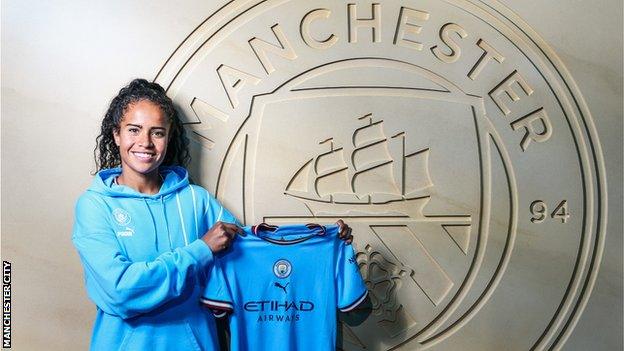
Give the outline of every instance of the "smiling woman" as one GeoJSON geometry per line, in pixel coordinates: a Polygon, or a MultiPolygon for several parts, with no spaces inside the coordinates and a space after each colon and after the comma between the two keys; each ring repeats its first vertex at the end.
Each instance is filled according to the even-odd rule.
{"type": "Polygon", "coordinates": [[[136,118],[144,121],[149,118],[160,116],[168,126],[160,125],[168,132],[165,145],[165,158],[160,162],[164,165],[178,165],[185,166],[190,160],[188,148],[188,140],[181,122],[171,100],[165,93],[164,89],[159,85],[143,79],[135,79],[127,86],[121,89],[116,97],[112,100],[104,118],[102,122],[100,134],[97,138],[97,144],[95,154],[98,170],[117,167],[122,163],[119,140],[122,124],[131,124],[130,119],[136,118]],[[150,104],[151,108],[146,105],[150,104]]]}
{"type": "Polygon", "coordinates": [[[129,105],[119,128],[113,132],[115,142],[119,150],[122,167],[125,171],[116,179],[118,184],[126,185],[136,189],[141,193],[156,194],[160,186],[161,180],[158,174],[158,167],[163,161],[167,151],[167,144],[172,122],[166,118],[159,106],[147,100],[142,100],[129,105]],[[146,184],[150,188],[143,188],[146,184]]]}
{"type": "Polygon", "coordinates": [[[239,228],[235,217],[203,188],[190,184],[185,166],[188,161],[188,144],[178,113],[160,85],[136,78],[114,98],[103,120],[95,154],[98,171],[90,188],[78,198],[72,239],[83,264],[88,295],[98,308],[91,342],[91,350],[147,350],[195,349],[210,350],[217,348],[215,324],[212,314],[202,310],[197,301],[215,254],[229,247],[239,228]]]}

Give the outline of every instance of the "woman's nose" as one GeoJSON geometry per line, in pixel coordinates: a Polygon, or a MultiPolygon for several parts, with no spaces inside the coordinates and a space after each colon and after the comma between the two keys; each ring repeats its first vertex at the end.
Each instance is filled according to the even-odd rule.
{"type": "Polygon", "coordinates": [[[149,132],[143,132],[145,133],[141,133],[139,137],[139,145],[143,147],[152,147],[153,145],[150,134],[149,132]]]}

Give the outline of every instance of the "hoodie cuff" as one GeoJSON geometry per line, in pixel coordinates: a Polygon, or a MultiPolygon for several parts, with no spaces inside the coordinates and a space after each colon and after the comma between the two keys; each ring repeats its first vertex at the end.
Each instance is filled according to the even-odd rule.
{"type": "Polygon", "coordinates": [[[193,242],[184,248],[202,265],[205,266],[213,262],[214,258],[213,254],[211,250],[207,244],[201,239],[198,239],[193,242]]]}

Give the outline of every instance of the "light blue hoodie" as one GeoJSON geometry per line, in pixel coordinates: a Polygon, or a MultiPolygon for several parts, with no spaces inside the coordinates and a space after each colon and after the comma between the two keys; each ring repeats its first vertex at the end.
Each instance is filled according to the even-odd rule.
{"type": "Polygon", "coordinates": [[[199,238],[218,221],[236,223],[235,217],[225,209],[203,188],[189,184],[187,171],[180,167],[161,167],[160,171],[164,181],[159,193],[152,195],[141,194],[128,187],[115,184],[114,179],[121,174],[120,168],[104,170],[97,174],[91,186],[77,201],[72,239],[84,266],[85,283],[89,297],[98,306],[91,343],[91,350],[218,350],[213,314],[199,307],[198,300],[205,284],[206,272],[214,261],[210,248],[199,238]]]}

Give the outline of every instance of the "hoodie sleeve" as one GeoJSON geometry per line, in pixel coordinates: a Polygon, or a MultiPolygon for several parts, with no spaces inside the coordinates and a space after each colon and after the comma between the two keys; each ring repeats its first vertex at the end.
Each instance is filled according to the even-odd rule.
{"type": "Polygon", "coordinates": [[[198,272],[203,271],[213,260],[212,252],[203,241],[197,240],[184,247],[162,254],[152,261],[132,262],[123,254],[109,221],[109,215],[103,206],[86,194],[78,200],[75,211],[75,220],[72,240],[80,256],[85,272],[85,283],[89,297],[102,310],[106,313],[119,316],[125,319],[150,311],[181,295],[189,284],[194,284],[198,272]]]}

